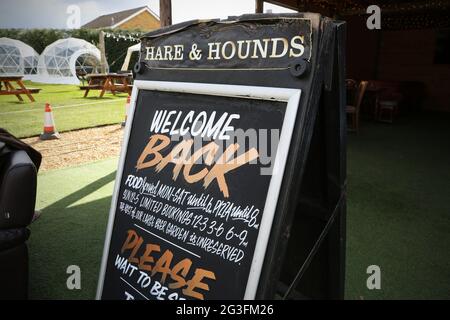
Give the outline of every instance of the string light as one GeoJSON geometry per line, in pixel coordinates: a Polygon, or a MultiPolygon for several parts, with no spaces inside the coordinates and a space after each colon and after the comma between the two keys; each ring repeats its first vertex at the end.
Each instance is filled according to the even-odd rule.
{"type": "Polygon", "coordinates": [[[138,37],[141,35],[138,33],[134,33],[136,34],[131,33],[125,34],[121,34],[107,33],[106,31],[105,35],[107,38],[111,38],[117,42],[122,39],[127,41],[140,42],[140,40],[138,37]]]}
{"type": "MultiPolygon", "coordinates": [[[[385,0],[376,2],[381,9],[382,15],[382,28],[394,30],[417,29],[431,28],[433,29],[450,28],[450,2],[447,0],[398,1],[398,2],[385,0]]],[[[299,11],[316,10],[326,15],[333,16],[337,15],[339,18],[344,19],[354,16],[358,16],[362,18],[367,17],[366,10],[369,2],[358,0],[319,0],[305,1],[297,1],[299,11]]]]}

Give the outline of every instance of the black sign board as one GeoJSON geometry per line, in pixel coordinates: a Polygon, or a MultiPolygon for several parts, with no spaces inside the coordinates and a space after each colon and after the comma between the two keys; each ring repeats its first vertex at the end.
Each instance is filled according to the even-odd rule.
{"type": "MultiPolygon", "coordinates": [[[[145,299],[149,300],[210,299],[255,299],[273,296],[274,282],[269,276],[281,272],[281,264],[274,265],[275,252],[284,253],[288,246],[280,234],[280,228],[291,227],[299,196],[299,191],[319,103],[320,91],[328,75],[318,67],[324,51],[331,50],[331,58],[335,58],[335,24],[317,15],[300,14],[281,16],[269,15],[245,16],[224,21],[190,22],[151,32],[142,39],[141,58],[135,69],[137,74],[133,89],[131,106],[114,190],[97,295],[100,299],[145,299]],[[321,34],[318,29],[321,25],[330,27],[321,34]]],[[[341,124],[341,117],[334,120],[341,124]]]]}

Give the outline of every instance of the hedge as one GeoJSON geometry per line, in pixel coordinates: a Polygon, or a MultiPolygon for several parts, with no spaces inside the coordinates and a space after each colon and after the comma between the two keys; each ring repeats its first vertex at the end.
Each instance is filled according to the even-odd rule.
{"type": "MultiPolygon", "coordinates": [[[[99,36],[100,30],[82,29],[65,30],[59,29],[0,29],[0,37],[6,37],[19,40],[33,47],[39,54],[50,44],[59,39],[71,37],[83,39],[97,46],[98,46],[99,36]]],[[[110,68],[110,72],[115,72],[120,70],[126,54],[127,48],[138,42],[136,42],[117,37],[119,36],[126,37],[131,34],[137,39],[145,33],[140,30],[117,30],[105,29],[104,31],[115,36],[117,38],[109,37],[105,37],[105,54],[110,68]]],[[[130,63],[129,68],[132,68],[136,59],[136,56],[130,63]]]]}

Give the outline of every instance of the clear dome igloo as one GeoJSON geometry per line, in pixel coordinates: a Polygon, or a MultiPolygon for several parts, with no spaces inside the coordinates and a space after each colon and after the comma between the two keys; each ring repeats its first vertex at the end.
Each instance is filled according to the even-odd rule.
{"type": "Polygon", "coordinates": [[[33,48],[21,41],[8,38],[0,38],[0,75],[25,76],[25,79],[32,75],[36,74],[39,56],[37,52],[33,48]]]}
{"type": "Polygon", "coordinates": [[[39,57],[38,69],[39,81],[47,83],[79,84],[79,80],[78,76],[82,76],[91,73],[98,73],[100,70],[100,59],[101,55],[99,49],[85,40],[74,38],[67,38],[58,40],[47,46],[39,57]]]}

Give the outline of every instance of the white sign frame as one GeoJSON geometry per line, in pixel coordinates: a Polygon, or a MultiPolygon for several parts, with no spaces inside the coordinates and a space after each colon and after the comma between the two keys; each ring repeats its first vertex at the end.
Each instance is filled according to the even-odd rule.
{"type": "Polygon", "coordinates": [[[228,97],[247,98],[245,99],[276,101],[287,103],[274,165],[261,221],[244,297],[245,300],[251,300],[255,298],[273,221],[283,177],[285,165],[287,160],[291,139],[295,124],[301,93],[300,89],[255,86],[199,83],[158,81],[135,80],[132,91],[130,104],[119,161],[111,203],[100,271],[96,299],[101,299],[112,233],[115,217],[116,208],[124,164],[134,116],[136,101],[140,90],[145,90],[171,92],[228,97]]]}

